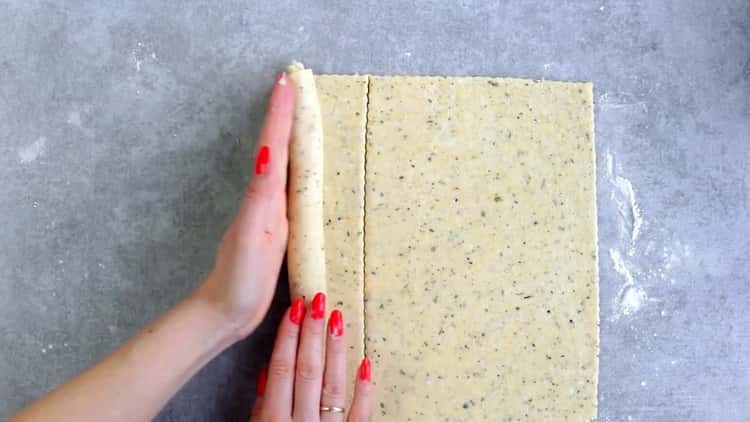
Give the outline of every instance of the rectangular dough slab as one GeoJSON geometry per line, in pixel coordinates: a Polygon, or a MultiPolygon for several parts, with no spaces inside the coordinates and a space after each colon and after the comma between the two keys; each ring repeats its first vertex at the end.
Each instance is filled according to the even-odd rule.
{"type": "Polygon", "coordinates": [[[487,78],[402,77],[371,77],[369,94],[366,175],[365,246],[366,352],[373,360],[373,378],[377,386],[374,421],[580,421],[595,418],[598,363],[598,298],[592,88],[591,84],[487,78]]]}
{"type": "Polygon", "coordinates": [[[348,374],[354,374],[363,355],[363,272],[364,164],[364,148],[367,93],[367,76],[358,76],[319,75],[315,78],[323,120],[324,150],[324,227],[326,250],[326,264],[328,300],[329,309],[338,308],[343,311],[348,347],[348,374]]]}

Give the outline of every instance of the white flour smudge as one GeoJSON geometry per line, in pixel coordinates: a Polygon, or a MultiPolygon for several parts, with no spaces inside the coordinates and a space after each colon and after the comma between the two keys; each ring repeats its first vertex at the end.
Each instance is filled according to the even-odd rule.
{"type": "Polygon", "coordinates": [[[148,61],[149,56],[153,62],[157,61],[157,56],[155,50],[148,45],[143,42],[138,41],[135,48],[131,51],[131,55],[132,61],[135,67],[136,73],[140,73],[143,67],[144,62],[148,61]]]}
{"type": "Polygon", "coordinates": [[[676,239],[671,249],[665,246],[662,251],[663,267],[665,271],[669,271],[674,268],[683,264],[686,259],[692,257],[692,251],[689,245],[683,243],[676,239]]]}
{"type": "MultiPolygon", "coordinates": [[[[613,154],[606,152],[606,175],[611,187],[610,198],[615,204],[619,213],[620,237],[619,241],[623,250],[627,250],[627,256],[633,257],[636,252],[636,243],[640,237],[643,220],[641,209],[636,199],[635,191],[630,180],[617,174],[613,154]]],[[[611,319],[616,320],[623,316],[631,316],[637,313],[649,299],[644,289],[633,275],[632,264],[625,259],[620,248],[610,248],[609,253],[613,268],[624,280],[624,284],[619,289],[613,300],[613,313],[611,319]]]]}
{"type": "MultiPolygon", "coordinates": [[[[634,285],[635,281],[630,271],[625,264],[624,260],[619,250],[617,249],[610,249],[609,254],[614,268],[616,272],[620,274],[625,280],[625,286],[634,285]]],[[[622,288],[621,291],[622,294],[622,288]]]]}
{"type": "Polygon", "coordinates": [[[136,70],[136,71],[138,74],[141,70],[143,61],[139,59],[139,58],[136,51],[133,51],[132,54],[133,60],[136,70]]]}
{"type": "MultiPolygon", "coordinates": [[[[630,180],[618,174],[614,156],[609,152],[605,152],[606,179],[610,188],[609,195],[617,211],[619,228],[619,236],[609,248],[609,256],[613,270],[622,280],[622,284],[612,299],[612,312],[609,318],[613,322],[625,317],[633,317],[645,308],[649,304],[669,307],[669,302],[651,295],[660,290],[665,282],[675,285],[677,276],[682,267],[689,264],[693,251],[690,245],[683,243],[676,234],[662,227],[649,227],[650,236],[644,246],[641,235],[644,224],[643,212],[637,201],[634,187],[630,180]]],[[[670,315],[671,310],[662,308],[659,313],[663,317],[670,315]]]]}
{"type": "Polygon", "coordinates": [[[626,289],[622,296],[619,306],[620,306],[620,314],[627,316],[639,311],[647,299],[645,291],[640,286],[633,285],[626,289]]]}
{"type": "Polygon", "coordinates": [[[637,101],[632,94],[624,93],[619,94],[616,98],[611,98],[607,92],[598,97],[597,105],[601,109],[612,109],[623,112],[635,112],[648,113],[648,107],[645,101],[637,101]]]}
{"type": "Polygon", "coordinates": [[[93,136],[94,132],[92,129],[88,128],[84,125],[83,119],[81,113],[77,110],[73,109],[68,114],[67,123],[72,126],[76,128],[80,131],[85,135],[89,137],[93,136]]]}
{"type": "MultiPolygon", "coordinates": [[[[635,191],[630,180],[619,175],[615,172],[613,155],[608,151],[606,154],[607,175],[610,183],[613,187],[610,197],[617,204],[618,210],[623,220],[621,223],[629,225],[630,240],[632,246],[639,238],[643,221],[642,213],[639,205],[637,201],[635,191]]],[[[623,232],[629,231],[622,227],[623,232]]]]}
{"type": "Polygon", "coordinates": [[[609,250],[610,257],[614,270],[625,279],[625,283],[622,285],[614,299],[613,307],[615,311],[612,319],[617,320],[621,316],[629,316],[638,312],[647,300],[647,295],[643,288],[636,284],[636,280],[633,276],[622,255],[618,249],[613,248],[609,250]]]}
{"type": "MultiPolygon", "coordinates": [[[[692,251],[690,246],[675,239],[672,244],[663,246],[660,258],[660,264],[650,271],[648,274],[660,280],[667,281],[671,284],[674,284],[678,281],[672,276],[675,270],[687,264],[689,259],[692,255],[692,251]]],[[[659,254],[654,251],[653,254],[659,254]]]]}
{"type": "Polygon", "coordinates": [[[69,112],[68,116],[67,123],[77,127],[82,127],[82,120],[81,116],[79,112],[75,110],[69,112]]]}
{"type": "Polygon", "coordinates": [[[20,149],[18,153],[19,159],[22,164],[27,164],[35,161],[44,154],[46,149],[47,137],[42,136],[32,143],[20,149]]]}
{"type": "Polygon", "coordinates": [[[627,207],[623,206],[620,211],[622,215],[631,221],[631,243],[635,243],[639,236],[643,221],[639,205],[638,205],[632,184],[629,180],[619,176],[616,176],[614,180],[615,186],[619,189],[621,193],[627,200],[627,207]]]}

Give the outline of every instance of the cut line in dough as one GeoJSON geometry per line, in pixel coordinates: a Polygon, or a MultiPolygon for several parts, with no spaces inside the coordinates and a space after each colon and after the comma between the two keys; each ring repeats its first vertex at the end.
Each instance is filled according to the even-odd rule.
{"type": "Polygon", "coordinates": [[[365,349],[372,360],[377,401],[373,420],[586,420],[595,417],[598,368],[598,296],[592,84],[481,77],[389,77],[317,75],[325,135],[325,231],[329,297],[344,307],[347,335],[360,334],[349,340],[348,374],[353,374],[365,349]],[[364,228],[355,233],[344,234],[361,224],[364,228]]]}
{"type": "MultiPolygon", "coordinates": [[[[330,307],[342,310],[344,318],[347,347],[347,372],[352,378],[364,353],[364,303],[363,299],[364,281],[363,268],[364,182],[365,113],[367,97],[367,76],[350,76],[316,75],[316,83],[323,120],[324,146],[324,223],[326,250],[326,272],[328,280],[327,287],[330,307]]],[[[353,391],[350,387],[347,394],[350,399],[353,391]]]]}

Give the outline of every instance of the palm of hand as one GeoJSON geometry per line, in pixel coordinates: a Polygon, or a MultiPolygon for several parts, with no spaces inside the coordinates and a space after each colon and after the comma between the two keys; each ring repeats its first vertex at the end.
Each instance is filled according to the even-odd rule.
{"type": "Polygon", "coordinates": [[[220,245],[215,267],[204,286],[226,314],[240,337],[244,337],[260,324],[271,303],[287,243],[288,224],[286,216],[285,199],[282,195],[278,199],[263,201],[267,204],[261,209],[250,204],[258,203],[252,192],[248,190],[246,203],[251,203],[241,209],[237,219],[229,228],[220,245]]]}
{"type": "Polygon", "coordinates": [[[259,324],[270,306],[287,244],[288,224],[286,213],[286,187],[289,139],[292,125],[292,111],[294,104],[294,90],[291,84],[277,84],[269,103],[269,108],[258,143],[255,173],[246,190],[242,204],[235,220],[225,234],[220,245],[214,269],[198,293],[207,298],[226,316],[239,338],[246,336],[259,324]]]}

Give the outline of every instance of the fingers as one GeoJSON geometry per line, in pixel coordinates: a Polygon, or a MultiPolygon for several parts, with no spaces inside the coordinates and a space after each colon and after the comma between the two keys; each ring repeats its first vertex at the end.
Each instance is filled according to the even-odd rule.
{"type": "MultiPolygon", "coordinates": [[[[317,293],[311,302],[309,312],[306,312],[303,299],[299,298],[295,300],[281,323],[265,381],[265,372],[261,372],[258,382],[256,403],[253,408],[251,420],[267,419],[284,420],[292,417],[296,420],[320,420],[324,422],[343,422],[343,413],[320,412],[320,406],[345,408],[346,399],[346,346],[343,317],[339,310],[333,311],[328,322],[325,353],[323,348],[324,320],[326,309],[326,297],[324,293],[317,293]]],[[[371,413],[373,394],[371,363],[368,358],[364,358],[359,367],[353,400],[346,422],[368,422],[371,413]]]]}
{"type": "Polygon", "coordinates": [[[325,328],[325,318],[326,297],[324,293],[320,292],[313,297],[310,306],[310,310],[307,314],[302,326],[297,359],[296,374],[294,389],[294,418],[301,420],[317,420],[320,413],[319,407],[321,395],[323,371],[323,335],[325,328]]]}
{"type": "Polygon", "coordinates": [[[256,390],[256,398],[252,408],[250,420],[253,421],[258,420],[261,410],[263,406],[263,397],[265,393],[267,378],[267,371],[264,367],[259,374],[257,381],[256,390]]]}
{"type": "MultiPolygon", "coordinates": [[[[321,406],[335,407],[344,408],[346,403],[346,343],[344,333],[344,327],[343,316],[340,310],[335,309],[331,313],[328,323],[326,346],[325,370],[323,378],[323,385],[320,403],[321,406]]],[[[344,417],[343,413],[322,412],[320,418],[322,422],[338,422],[343,421],[344,417]]]]}
{"type": "Polygon", "coordinates": [[[264,406],[261,412],[263,417],[277,420],[290,417],[292,413],[292,403],[298,343],[301,326],[305,313],[305,307],[304,300],[300,298],[294,300],[290,308],[281,322],[269,365],[265,393],[263,397],[264,406]]]}
{"type": "Polygon", "coordinates": [[[350,411],[348,415],[347,422],[367,422],[370,417],[373,398],[373,389],[371,371],[371,362],[366,356],[362,361],[359,368],[355,385],[355,390],[350,411]]]}
{"type": "Polygon", "coordinates": [[[281,251],[286,245],[286,231],[277,227],[278,220],[286,217],[286,186],[289,144],[292,124],[295,93],[293,85],[284,72],[278,76],[269,100],[269,106],[257,144],[255,160],[255,173],[248,184],[236,221],[239,233],[250,238],[263,238],[276,244],[281,251]]]}
{"type": "Polygon", "coordinates": [[[257,143],[254,174],[248,186],[247,195],[252,200],[255,196],[265,197],[271,197],[285,192],[287,173],[289,142],[292,124],[295,94],[292,82],[283,71],[278,77],[269,100],[269,105],[260,136],[257,143]]]}

